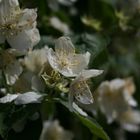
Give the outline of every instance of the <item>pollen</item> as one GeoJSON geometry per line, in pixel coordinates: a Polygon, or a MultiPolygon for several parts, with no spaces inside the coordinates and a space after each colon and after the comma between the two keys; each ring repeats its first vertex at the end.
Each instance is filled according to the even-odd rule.
{"type": "Polygon", "coordinates": [[[7,24],[3,25],[0,25],[0,34],[1,34],[8,37],[12,36],[17,35],[17,31],[16,26],[15,24],[7,24]]]}

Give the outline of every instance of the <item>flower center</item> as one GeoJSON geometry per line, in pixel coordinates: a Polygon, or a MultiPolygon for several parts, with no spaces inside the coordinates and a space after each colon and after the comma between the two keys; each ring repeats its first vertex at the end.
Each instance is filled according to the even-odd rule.
{"type": "Polygon", "coordinates": [[[16,27],[16,24],[11,24],[13,23],[9,24],[11,23],[6,23],[8,24],[0,25],[0,34],[4,35],[5,36],[10,37],[16,35],[17,35],[18,31],[16,27]]]}
{"type": "Polygon", "coordinates": [[[68,61],[65,59],[64,59],[60,61],[61,67],[68,67],[69,65],[68,61]]]}
{"type": "Polygon", "coordinates": [[[21,31],[21,27],[18,26],[18,19],[20,18],[21,12],[19,9],[14,9],[16,10],[15,13],[11,13],[9,16],[5,16],[3,17],[4,21],[3,23],[0,23],[0,34],[6,37],[11,37],[16,35],[21,31]]]}

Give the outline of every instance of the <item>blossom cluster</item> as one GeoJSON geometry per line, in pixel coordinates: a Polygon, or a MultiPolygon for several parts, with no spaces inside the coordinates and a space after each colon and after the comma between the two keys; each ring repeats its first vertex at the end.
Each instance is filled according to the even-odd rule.
{"type": "MultiPolygon", "coordinates": [[[[70,103],[70,108],[73,108],[73,102],[77,101],[85,104],[89,104],[93,103],[93,99],[92,94],[88,85],[86,82],[89,78],[94,77],[99,75],[104,71],[92,69],[88,70],[88,65],[90,58],[90,52],[83,53],[85,54],[76,53],[76,50],[69,37],[61,37],[55,41],[55,50],[46,46],[41,49],[32,49],[40,40],[40,35],[36,25],[37,13],[37,9],[21,9],[18,0],[2,0],[0,3],[0,42],[5,47],[1,47],[0,52],[0,58],[1,62],[0,67],[0,76],[2,83],[0,89],[1,96],[0,100],[0,104],[14,103],[16,105],[23,105],[33,103],[41,103],[42,99],[47,96],[42,93],[44,93],[51,89],[55,93],[59,93],[57,97],[66,96],[70,103]],[[6,41],[9,44],[5,44],[6,41]]],[[[47,93],[48,95],[52,93],[47,93]]],[[[15,126],[12,127],[15,128],[15,126]]]]}
{"type": "Polygon", "coordinates": [[[133,95],[135,92],[135,85],[132,78],[128,77],[130,78],[122,79],[118,78],[110,81],[105,81],[101,83],[97,90],[97,98],[100,110],[106,116],[108,123],[112,123],[113,121],[117,121],[123,129],[133,132],[138,132],[140,128],[139,126],[140,122],[140,111],[136,110],[137,103],[135,99],[134,100],[133,95]]]}
{"type": "MultiPolygon", "coordinates": [[[[140,122],[140,112],[133,108],[137,106],[137,103],[133,97],[135,90],[135,86],[132,78],[120,79],[119,78],[109,81],[103,81],[96,90],[94,94],[92,92],[88,84],[90,78],[98,76],[102,74],[104,70],[92,69],[88,69],[91,54],[90,52],[80,53],[73,44],[70,38],[65,36],[58,38],[55,42],[55,47],[44,46],[40,49],[34,49],[33,47],[39,43],[40,39],[39,31],[37,28],[37,9],[21,9],[18,0],[0,0],[0,44],[2,44],[0,50],[0,97],[0,104],[13,103],[16,105],[24,105],[34,103],[41,103],[43,99],[62,100],[66,100],[69,104],[70,111],[77,111],[81,115],[85,117],[89,115],[80,108],[86,109],[97,115],[98,109],[106,116],[108,124],[114,121],[117,121],[123,129],[136,132],[140,129],[138,125],[140,122]]],[[[48,139],[49,140],[70,140],[74,137],[70,132],[65,130],[60,126],[58,121],[48,121],[43,123],[43,128],[40,140],[48,139]],[[55,137],[52,133],[55,132],[55,137]]]]}

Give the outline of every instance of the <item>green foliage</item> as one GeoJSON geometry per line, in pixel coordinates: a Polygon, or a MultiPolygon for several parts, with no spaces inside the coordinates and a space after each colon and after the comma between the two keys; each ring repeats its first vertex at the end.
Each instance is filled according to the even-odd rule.
{"type": "Polygon", "coordinates": [[[67,103],[68,102],[60,101],[61,104],[65,106],[73,115],[75,117],[85,126],[88,128],[93,135],[94,137],[94,135],[98,136],[98,137],[103,139],[104,140],[110,140],[110,139],[106,133],[103,129],[97,122],[95,122],[97,121],[92,118],[88,116],[84,117],[86,116],[82,116],[75,111],[70,111],[69,108],[69,107],[67,103]]]}

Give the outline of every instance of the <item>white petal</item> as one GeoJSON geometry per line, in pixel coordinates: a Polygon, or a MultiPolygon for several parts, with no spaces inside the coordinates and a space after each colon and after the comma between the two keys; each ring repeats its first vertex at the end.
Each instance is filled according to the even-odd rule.
{"type": "Polygon", "coordinates": [[[73,77],[78,76],[78,75],[83,69],[87,68],[89,60],[86,59],[89,59],[90,55],[91,54],[88,53],[84,54],[68,54],[67,56],[63,55],[65,56],[60,56],[59,58],[59,55],[57,59],[56,57],[57,60],[55,60],[58,64],[60,60],[60,65],[57,66],[58,71],[63,75],[67,77],[73,77]],[[61,67],[61,61],[65,61],[64,62],[66,61],[67,65],[65,66],[62,65],[61,67]]]}
{"type": "Polygon", "coordinates": [[[11,46],[11,47],[20,51],[26,52],[29,48],[31,48],[37,44],[40,40],[40,38],[39,31],[35,28],[29,30],[25,30],[21,32],[16,36],[13,36],[9,38],[7,38],[8,42],[11,46]]]}
{"type": "Polygon", "coordinates": [[[47,57],[50,64],[52,68],[58,71],[59,71],[59,65],[57,55],[56,57],[54,50],[53,52],[52,48],[50,48],[47,53],[47,57]]]}
{"type": "Polygon", "coordinates": [[[88,65],[90,60],[91,54],[88,52],[87,52],[83,55],[85,58],[87,66],[88,65]]]}
{"type": "Polygon", "coordinates": [[[28,92],[23,94],[22,94],[17,97],[15,101],[14,101],[16,105],[28,104],[33,103],[40,103],[42,99],[42,95],[40,95],[34,92],[28,92]]]}
{"type": "Polygon", "coordinates": [[[71,85],[70,88],[70,93],[68,94],[72,94],[76,99],[78,101],[81,103],[86,104],[92,104],[93,102],[93,97],[91,92],[88,86],[85,81],[82,81],[74,80],[71,85]]]}
{"type": "Polygon", "coordinates": [[[122,114],[119,119],[120,122],[122,127],[126,130],[133,132],[138,132],[140,129],[139,125],[140,123],[140,111],[130,109],[130,110],[127,111],[122,114]]]}
{"type": "Polygon", "coordinates": [[[21,15],[18,22],[19,22],[17,26],[21,27],[25,29],[26,27],[26,29],[29,28],[33,28],[34,26],[35,21],[36,23],[37,14],[37,10],[35,9],[25,9],[21,11],[21,15]]]}
{"type": "Polygon", "coordinates": [[[72,69],[67,68],[65,69],[59,70],[60,73],[66,77],[75,77],[79,74],[73,73],[72,69]]]}
{"type": "Polygon", "coordinates": [[[130,95],[127,91],[125,92],[124,93],[124,97],[126,101],[127,101],[130,106],[136,107],[137,105],[137,101],[133,98],[131,94],[130,95]]]}
{"type": "Polygon", "coordinates": [[[89,70],[83,70],[79,76],[80,77],[82,77],[84,79],[88,79],[92,77],[95,77],[103,73],[103,70],[100,70],[93,69],[89,70]]]}
{"type": "Polygon", "coordinates": [[[74,45],[72,43],[70,38],[68,37],[61,37],[58,39],[57,40],[55,43],[55,50],[58,55],[59,57],[59,55],[62,56],[64,55],[65,56],[69,55],[70,53],[74,53],[75,51],[74,45]]]}
{"type": "Polygon", "coordinates": [[[131,109],[129,110],[123,114],[122,115],[121,117],[122,121],[123,122],[135,124],[140,124],[140,111],[137,110],[133,110],[131,109]]]}
{"type": "Polygon", "coordinates": [[[64,129],[59,123],[56,119],[55,121],[47,121],[43,123],[43,127],[40,138],[38,139],[41,140],[72,140],[73,138],[73,134],[71,132],[64,130],[64,129]]]}
{"type": "Polygon", "coordinates": [[[99,95],[100,96],[101,96],[107,93],[108,92],[110,92],[110,85],[109,81],[105,81],[101,83],[97,90],[99,95]]]}
{"type": "Polygon", "coordinates": [[[87,111],[90,112],[95,116],[97,116],[98,111],[99,107],[99,104],[97,99],[98,95],[95,91],[95,93],[93,95],[94,102],[91,104],[84,104],[78,103],[78,106],[83,109],[85,110],[83,111],[87,111]]]}
{"type": "Polygon", "coordinates": [[[130,95],[134,94],[134,93],[136,89],[133,79],[134,78],[128,77],[130,78],[126,78],[125,81],[125,91],[130,95]]]}
{"type": "Polygon", "coordinates": [[[67,56],[67,60],[69,64],[68,67],[62,69],[64,70],[62,71],[64,76],[69,77],[77,76],[83,69],[87,68],[89,60],[87,60],[87,53],[85,54],[74,54],[67,56]]]}
{"type": "Polygon", "coordinates": [[[122,89],[125,85],[125,81],[122,79],[116,78],[118,79],[111,80],[110,82],[110,86],[112,90],[117,90],[122,89]]]}
{"type": "Polygon", "coordinates": [[[28,52],[27,57],[26,55],[23,61],[23,65],[30,71],[35,73],[39,73],[42,68],[44,65],[44,64],[48,62],[47,57],[47,52],[48,48],[45,47],[41,49],[38,49],[31,51],[28,52]]]}
{"type": "Polygon", "coordinates": [[[72,105],[75,110],[81,115],[85,117],[89,116],[87,114],[87,113],[82,110],[77,104],[73,102],[73,104],[72,105]]]}
{"type": "Polygon", "coordinates": [[[6,16],[6,20],[10,21],[8,20],[12,18],[10,17],[14,15],[11,14],[13,14],[18,10],[16,9],[20,7],[19,6],[18,0],[2,0],[0,4],[0,24],[4,24],[5,22],[5,18],[6,16]]]}
{"type": "Polygon", "coordinates": [[[112,90],[112,88],[110,84],[110,82],[106,81],[102,83],[97,90],[98,94],[99,94],[98,97],[99,106],[102,112],[103,113],[104,113],[107,118],[109,123],[110,123],[119,116],[122,112],[126,111],[129,107],[128,102],[125,100],[123,92],[119,90],[112,90]]]}
{"type": "Polygon", "coordinates": [[[126,130],[130,132],[139,132],[140,128],[138,125],[132,124],[122,124],[121,127],[126,130]]]}
{"type": "Polygon", "coordinates": [[[32,81],[32,89],[36,91],[44,91],[45,89],[45,85],[41,78],[36,76],[33,76],[32,81]]]}
{"type": "Polygon", "coordinates": [[[1,98],[0,99],[0,103],[9,103],[16,99],[19,95],[20,94],[9,94],[1,98]]]}
{"type": "Polygon", "coordinates": [[[13,85],[15,83],[18,78],[18,77],[22,72],[22,68],[19,62],[17,61],[13,62],[15,63],[10,63],[6,68],[5,72],[6,80],[8,85],[13,85]]]}

